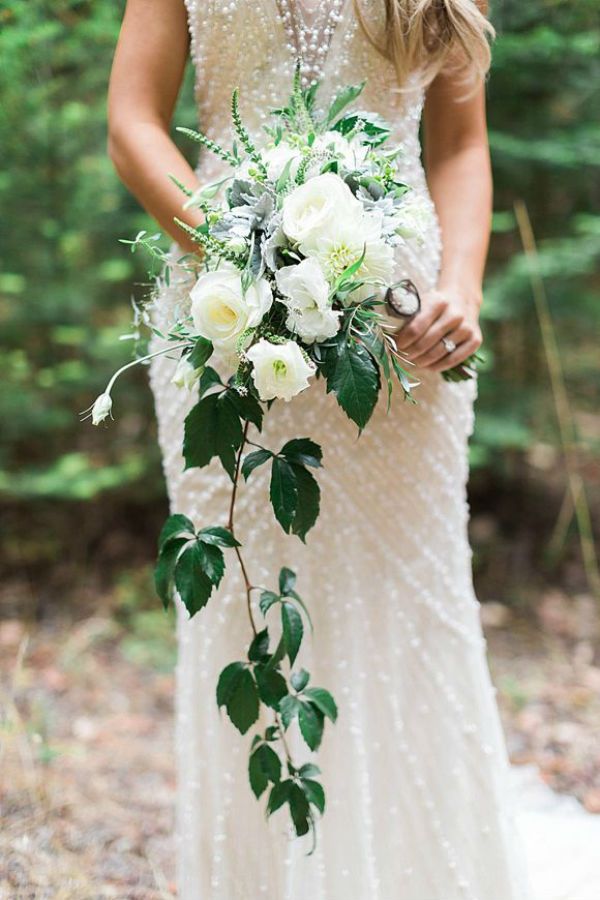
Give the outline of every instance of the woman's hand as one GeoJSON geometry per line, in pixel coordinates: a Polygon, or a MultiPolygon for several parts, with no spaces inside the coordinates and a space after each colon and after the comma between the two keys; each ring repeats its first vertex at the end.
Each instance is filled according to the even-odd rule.
{"type": "Polygon", "coordinates": [[[452,289],[443,288],[429,291],[421,296],[421,309],[400,331],[395,338],[398,349],[416,366],[438,372],[452,368],[463,362],[481,346],[482,338],[478,320],[481,303],[481,293],[477,291],[468,291],[462,288],[452,289]]]}

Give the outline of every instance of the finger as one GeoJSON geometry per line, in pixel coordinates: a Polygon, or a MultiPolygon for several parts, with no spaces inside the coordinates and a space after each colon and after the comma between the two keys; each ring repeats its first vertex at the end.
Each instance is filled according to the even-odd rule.
{"type": "Polygon", "coordinates": [[[441,360],[429,366],[430,370],[439,372],[448,370],[462,363],[481,346],[481,340],[477,335],[469,340],[465,341],[460,345],[452,353],[448,354],[441,360]]]}
{"type": "Polygon", "coordinates": [[[405,350],[425,333],[436,319],[445,312],[446,306],[445,301],[436,301],[430,306],[423,309],[419,312],[406,324],[402,328],[395,337],[397,346],[399,350],[405,350]]]}
{"type": "Polygon", "coordinates": [[[465,340],[470,336],[471,330],[469,326],[463,323],[461,317],[456,315],[451,317],[444,315],[434,322],[428,331],[418,340],[411,345],[406,351],[408,356],[415,362],[418,360],[420,365],[422,361],[420,357],[432,351],[436,352],[440,345],[442,346],[442,340],[445,336],[452,337],[457,345],[460,341],[452,336],[460,330],[460,340],[465,340]]]}
{"type": "Polygon", "coordinates": [[[410,360],[416,365],[423,368],[429,367],[433,363],[438,361],[448,355],[448,350],[444,343],[444,339],[451,340],[456,347],[473,336],[472,328],[467,325],[452,330],[448,330],[437,335],[437,339],[431,348],[424,353],[414,356],[411,351],[409,355],[410,360]]]}

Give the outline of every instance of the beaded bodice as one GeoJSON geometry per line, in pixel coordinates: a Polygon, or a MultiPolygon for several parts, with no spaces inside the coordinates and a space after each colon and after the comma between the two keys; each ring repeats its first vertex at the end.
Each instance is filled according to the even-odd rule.
{"type": "MultiPolygon", "coordinates": [[[[393,127],[392,141],[404,145],[404,175],[415,187],[423,182],[418,135],[423,99],[422,91],[413,84],[399,90],[393,64],[374,47],[359,23],[353,0],[186,0],[191,38],[191,50],[196,72],[195,88],[200,126],[208,136],[229,146],[232,142],[230,100],[234,87],[240,90],[240,109],[246,125],[255,139],[261,139],[263,125],[270,109],[280,106],[288,99],[296,60],[300,58],[305,85],[320,79],[317,107],[323,109],[341,85],[368,81],[360,99],[360,107],[382,114],[393,127]]],[[[362,12],[371,29],[377,34],[384,27],[385,9],[383,0],[360,0],[362,12]]],[[[203,151],[198,162],[203,181],[218,176],[222,162],[203,151]]]]}

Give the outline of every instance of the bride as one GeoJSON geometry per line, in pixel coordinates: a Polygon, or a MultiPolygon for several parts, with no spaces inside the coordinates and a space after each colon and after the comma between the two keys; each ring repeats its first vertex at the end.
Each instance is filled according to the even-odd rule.
{"type": "MultiPolygon", "coordinates": [[[[266,477],[257,473],[241,491],[238,526],[257,583],[271,583],[282,560],[298,571],[315,620],[315,637],[304,658],[317,683],[327,685],[339,700],[341,717],[319,753],[329,803],[312,856],[301,841],[291,839],[283,818],[266,819],[247,787],[246,751],[216,707],[213,688],[223,664],[243,653],[247,637],[236,573],[226,577],[216,599],[192,621],[179,606],[177,690],[178,817],[178,892],[184,900],[525,900],[529,892],[509,801],[508,766],[471,579],[465,484],[475,382],[448,383],[439,373],[465,360],[480,345],[479,313],[491,207],[491,183],[484,109],[484,85],[492,31],[482,5],[470,0],[174,0],[129,0],[115,57],[109,96],[110,154],[123,181],[182,250],[196,250],[172,221],[181,214],[181,195],[166,173],[190,188],[219,178],[224,163],[202,151],[194,172],[169,137],[169,128],[189,49],[195,66],[197,111],[203,131],[226,147],[232,142],[228,100],[239,85],[242,117],[257,140],[268,111],[286,101],[296,61],[301,58],[304,85],[320,80],[318,103],[325,106],[340,85],[367,80],[360,106],[382,114],[392,126],[391,144],[401,144],[400,175],[438,215],[427,219],[422,247],[397,251],[397,274],[414,280],[422,296],[422,309],[396,337],[418,380],[417,405],[381,403],[362,438],[324,392],[310,389],[290,404],[276,404],[267,418],[267,446],[306,433],[323,445],[322,511],[307,547],[287,537],[266,514],[266,477]],[[418,135],[423,110],[424,169],[418,135]]],[[[219,468],[184,470],[181,454],[183,421],[193,401],[172,384],[175,361],[162,355],[150,367],[171,508],[202,524],[219,520],[227,506],[231,483],[219,468]]],[[[184,271],[159,286],[153,312],[158,327],[186,302],[191,284],[184,271]]],[[[187,221],[196,227],[202,214],[188,210],[187,221]]]]}

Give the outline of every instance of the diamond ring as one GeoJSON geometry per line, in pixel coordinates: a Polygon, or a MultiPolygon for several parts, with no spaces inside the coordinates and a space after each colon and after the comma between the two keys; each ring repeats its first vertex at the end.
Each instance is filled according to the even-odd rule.
{"type": "Polygon", "coordinates": [[[448,354],[452,353],[457,347],[456,343],[451,339],[447,337],[442,337],[442,343],[444,347],[448,354]]]}

